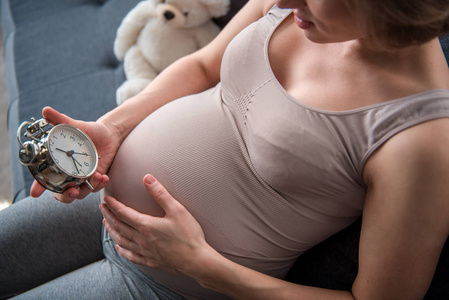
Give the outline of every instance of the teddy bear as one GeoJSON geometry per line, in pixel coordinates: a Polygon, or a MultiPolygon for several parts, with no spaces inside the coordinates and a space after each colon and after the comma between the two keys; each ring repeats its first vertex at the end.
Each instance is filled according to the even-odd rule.
{"type": "Polygon", "coordinates": [[[142,91],[157,75],[176,60],[193,52],[203,47],[219,34],[220,29],[211,19],[226,15],[229,9],[230,0],[145,0],[139,2],[125,17],[118,28],[114,44],[114,53],[119,61],[123,61],[125,75],[127,79],[116,91],[117,106],[121,104],[126,100],[142,91]]]}

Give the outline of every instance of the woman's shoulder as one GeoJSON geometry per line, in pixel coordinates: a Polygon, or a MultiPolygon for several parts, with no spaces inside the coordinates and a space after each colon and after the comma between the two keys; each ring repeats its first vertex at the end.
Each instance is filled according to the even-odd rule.
{"type": "Polygon", "coordinates": [[[449,151],[447,151],[447,145],[449,145],[449,118],[443,117],[423,122],[400,132],[393,136],[378,149],[370,158],[365,165],[364,176],[367,184],[375,182],[384,177],[386,172],[393,176],[405,179],[411,176],[410,180],[420,178],[423,180],[429,179],[429,176],[446,177],[449,181],[449,172],[444,170],[449,170],[449,151]]]}

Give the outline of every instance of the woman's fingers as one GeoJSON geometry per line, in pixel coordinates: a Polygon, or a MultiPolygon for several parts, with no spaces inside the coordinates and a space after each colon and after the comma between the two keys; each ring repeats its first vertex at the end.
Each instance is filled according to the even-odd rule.
{"type": "Polygon", "coordinates": [[[36,198],[40,196],[45,190],[45,188],[39,184],[36,180],[34,180],[31,187],[30,192],[30,196],[36,198]]]}
{"type": "Polygon", "coordinates": [[[141,227],[141,225],[148,221],[151,216],[142,214],[131,208],[126,206],[112,197],[105,197],[104,201],[105,201],[108,209],[117,219],[133,228],[137,229],[141,227]],[[147,221],[142,219],[147,218],[147,221]]]}
{"type": "Polygon", "coordinates": [[[130,261],[135,264],[144,265],[148,265],[148,260],[143,256],[135,252],[129,250],[120,246],[121,245],[116,245],[116,249],[119,253],[122,256],[130,261]]]}
{"type": "MultiPolygon", "coordinates": [[[[72,187],[74,188],[70,188],[63,194],[59,194],[55,193],[53,194],[55,199],[63,203],[67,203],[67,204],[72,202],[79,196],[79,192],[76,188],[72,187]]],[[[34,197],[35,198],[40,196],[45,190],[46,189],[42,186],[35,180],[32,185],[30,191],[30,196],[34,197]]]]}
{"type": "Polygon", "coordinates": [[[109,178],[107,175],[103,175],[98,172],[95,172],[93,176],[89,179],[89,182],[90,186],[86,183],[83,184],[79,186],[79,194],[78,199],[83,199],[88,195],[91,193],[94,193],[99,191],[105,187],[109,180],[109,178]]]}
{"type": "Polygon", "coordinates": [[[62,194],[60,194],[54,193],[54,198],[59,201],[67,204],[71,203],[79,197],[79,190],[75,187],[71,187],[62,194]]]}
{"type": "Polygon", "coordinates": [[[84,183],[77,187],[72,187],[67,189],[64,193],[60,194],[54,194],[54,198],[59,201],[63,203],[71,203],[77,199],[83,199],[92,192],[96,192],[102,189],[106,185],[108,181],[108,177],[105,175],[101,175],[100,173],[96,172],[92,177],[89,182],[93,188],[92,190],[86,183],[84,183]]]}
{"type": "MultiPolygon", "coordinates": [[[[134,241],[139,234],[135,229],[118,218],[110,208],[107,204],[101,204],[100,207],[102,213],[104,217],[104,221],[103,222],[107,230],[111,236],[114,241],[119,245],[124,248],[131,251],[138,252],[140,247],[135,241],[134,241]]],[[[106,197],[107,201],[110,203],[115,200],[111,197],[106,197]]],[[[126,207],[124,207],[129,210],[133,209],[126,207]]]]}
{"type": "MultiPolygon", "coordinates": [[[[141,227],[140,225],[144,223],[142,220],[145,216],[131,208],[126,206],[118,201],[112,197],[108,196],[104,198],[105,204],[99,205],[106,220],[112,227],[115,230],[126,237],[132,239],[138,233],[137,228],[141,227]]],[[[147,215],[148,219],[151,217],[147,215]]]]}
{"type": "Polygon", "coordinates": [[[104,224],[106,229],[113,240],[119,245],[125,249],[131,250],[138,250],[138,247],[136,243],[129,239],[121,233],[119,228],[116,223],[112,223],[115,225],[111,225],[111,223],[105,218],[103,221],[104,224]]]}
{"type": "MultiPolygon", "coordinates": [[[[67,204],[72,202],[77,199],[84,199],[88,195],[93,192],[97,192],[105,187],[109,180],[108,175],[102,175],[97,171],[91,178],[89,182],[93,188],[92,190],[86,183],[82,184],[78,187],[72,187],[68,189],[62,194],[54,193],[54,198],[59,201],[67,204]]],[[[35,198],[40,196],[46,189],[36,181],[34,181],[30,191],[30,195],[35,198]]]]}
{"type": "Polygon", "coordinates": [[[179,206],[179,202],[170,195],[170,194],[160,182],[156,180],[154,176],[149,174],[144,177],[143,182],[147,193],[151,196],[154,201],[158,203],[160,207],[164,210],[167,215],[172,211],[178,206],[179,206]]]}
{"type": "Polygon", "coordinates": [[[101,175],[101,176],[100,180],[96,186],[95,188],[91,191],[95,193],[98,192],[103,189],[107,185],[109,181],[109,177],[106,175],[102,175],[99,173],[97,173],[101,175]]]}
{"type": "Polygon", "coordinates": [[[54,125],[61,124],[69,124],[73,125],[77,122],[75,120],[71,118],[66,115],[59,112],[51,107],[48,106],[43,108],[42,113],[43,117],[52,124],[54,125]]]}

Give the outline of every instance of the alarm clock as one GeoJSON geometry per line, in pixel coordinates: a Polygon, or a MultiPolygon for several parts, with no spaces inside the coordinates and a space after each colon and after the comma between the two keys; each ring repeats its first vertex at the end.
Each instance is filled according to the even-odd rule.
{"type": "Polygon", "coordinates": [[[39,184],[50,191],[58,193],[62,193],[69,188],[78,186],[85,182],[91,190],[93,188],[89,181],[89,179],[97,169],[98,163],[98,154],[95,145],[87,135],[80,130],[68,124],[61,124],[53,126],[45,119],[37,120],[31,117],[31,121],[26,121],[22,123],[18,129],[17,134],[18,141],[20,145],[19,154],[19,159],[22,164],[28,167],[29,171],[39,184]],[[23,142],[22,136],[25,138],[23,142]]]}

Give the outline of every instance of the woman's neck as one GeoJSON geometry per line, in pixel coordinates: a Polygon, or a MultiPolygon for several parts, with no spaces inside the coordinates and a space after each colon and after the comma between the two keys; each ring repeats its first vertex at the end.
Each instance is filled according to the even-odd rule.
{"type": "Polygon", "coordinates": [[[388,78],[393,75],[414,86],[419,89],[449,88],[449,70],[438,39],[437,38],[429,42],[419,46],[413,46],[390,51],[375,50],[365,40],[356,40],[341,44],[344,50],[341,52],[342,57],[355,64],[359,63],[369,69],[379,71],[388,78]]]}

